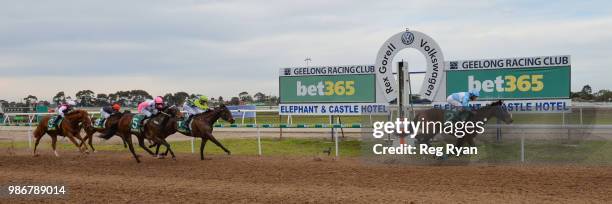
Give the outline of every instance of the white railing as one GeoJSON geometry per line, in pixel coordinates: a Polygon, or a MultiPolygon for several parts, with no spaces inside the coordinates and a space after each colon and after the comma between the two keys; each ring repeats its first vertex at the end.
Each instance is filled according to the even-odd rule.
{"type": "MultiPolygon", "coordinates": [[[[528,129],[564,128],[567,129],[612,129],[612,125],[588,125],[582,124],[582,108],[609,108],[609,106],[578,105],[572,108],[579,108],[580,124],[565,124],[565,113],[563,113],[563,124],[527,124],[505,125],[497,125],[493,124],[487,126],[490,128],[511,128],[523,130],[528,129]]],[[[29,125],[28,132],[29,145],[32,149],[32,123],[36,116],[53,115],[57,113],[5,113],[3,122],[6,123],[11,124],[10,117],[21,116],[27,116],[29,125]]],[[[242,113],[241,119],[243,124],[246,117],[247,113],[278,113],[278,109],[271,109],[269,110],[231,110],[231,112],[238,113],[242,113]]],[[[255,126],[257,132],[258,154],[262,154],[260,130],[259,126],[255,126]]],[[[521,136],[521,161],[525,162],[524,136],[521,136]]],[[[338,134],[331,133],[334,137],[336,148],[336,156],[338,156],[338,134]]],[[[195,137],[191,139],[192,153],[195,151],[195,137]]],[[[397,106],[389,106],[390,113],[397,112],[397,106]]],[[[292,121],[291,116],[287,116],[287,123],[291,124],[292,121]]],[[[425,108],[431,106],[419,105],[414,108],[425,108]]],[[[99,110],[94,112],[89,112],[90,115],[100,114],[99,110]]],[[[255,124],[257,124],[257,115],[255,115],[254,120],[255,124]]],[[[330,124],[333,122],[330,115],[330,124]]]]}
{"type": "MultiPolygon", "coordinates": [[[[27,116],[28,118],[27,123],[31,124],[36,117],[37,116],[54,115],[57,113],[5,113],[4,116],[5,116],[2,122],[6,124],[11,124],[11,122],[10,117],[21,116],[27,116]]],[[[243,124],[247,112],[278,112],[277,110],[231,110],[231,112],[236,112],[243,113],[241,118],[243,124]]],[[[94,111],[92,112],[88,112],[90,116],[92,116],[101,113],[98,111],[94,111]]],[[[255,121],[256,123],[256,119],[255,117],[255,121]]],[[[183,112],[184,114],[184,111],[180,111],[183,112]]]]}

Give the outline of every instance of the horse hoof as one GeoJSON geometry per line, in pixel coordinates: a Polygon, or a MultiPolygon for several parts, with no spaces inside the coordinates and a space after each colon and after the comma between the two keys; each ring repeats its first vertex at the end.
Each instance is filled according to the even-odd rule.
{"type": "Polygon", "coordinates": [[[158,154],[157,159],[165,159],[165,156],[161,155],[159,155],[158,154]]]}
{"type": "Polygon", "coordinates": [[[33,157],[39,157],[41,155],[37,154],[33,154],[33,157]]]}
{"type": "Polygon", "coordinates": [[[176,157],[172,157],[173,161],[176,161],[176,157]]]}

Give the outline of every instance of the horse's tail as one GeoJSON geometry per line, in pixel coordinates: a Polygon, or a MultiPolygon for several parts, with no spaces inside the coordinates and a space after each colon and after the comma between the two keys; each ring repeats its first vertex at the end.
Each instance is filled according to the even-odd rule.
{"type": "Polygon", "coordinates": [[[107,140],[109,139],[117,133],[118,129],[118,124],[114,124],[107,130],[106,130],[104,134],[99,136],[99,137],[104,139],[107,140]]]}

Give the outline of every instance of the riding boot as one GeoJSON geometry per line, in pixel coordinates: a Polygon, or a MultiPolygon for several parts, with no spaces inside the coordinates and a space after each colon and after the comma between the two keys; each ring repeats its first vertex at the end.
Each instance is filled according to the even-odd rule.
{"type": "Polygon", "coordinates": [[[190,115],[185,122],[185,126],[188,127],[190,122],[194,116],[195,115],[190,115]]]}
{"type": "Polygon", "coordinates": [[[97,123],[98,124],[94,124],[99,127],[104,127],[104,126],[106,119],[106,118],[101,117],[97,123]]]}
{"type": "Polygon", "coordinates": [[[145,126],[144,125],[145,120],[149,119],[149,117],[145,115],[141,121],[140,122],[140,126],[141,128],[145,126]]]}
{"type": "Polygon", "coordinates": [[[61,115],[58,115],[54,120],[52,124],[54,124],[55,127],[58,127],[59,124],[58,123],[62,117],[61,115]]]}
{"type": "Polygon", "coordinates": [[[142,134],[142,136],[146,138],[146,132],[144,130],[144,124],[145,120],[146,120],[150,117],[147,117],[146,114],[140,122],[140,127],[138,128],[140,133],[142,134]]]}

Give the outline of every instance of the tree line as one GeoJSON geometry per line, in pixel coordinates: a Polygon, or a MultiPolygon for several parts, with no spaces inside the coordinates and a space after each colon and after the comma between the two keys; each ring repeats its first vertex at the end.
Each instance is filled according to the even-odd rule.
{"type": "Polygon", "coordinates": [[[612,91],[611,91],[607,89],[602,89],[596,92],[593,91],[590,85],[586,84],[581,90],[582,91],[575,92],[571,92],[571,97],[573,101],[592,102],[612,102],[612,91]]]}
{"type": "MultiPolygon", "coordinates": [[[[124,107],[135,107],[141,102],[154,97],[145,90],[137,90],[119,91],[107,94],[103,93],[96,93],[90,90],[80,90],[73,96],[66,95],[63,90],[55,94],[51,101],[39,100],[37,96],[31,95],[24,97],[22,101],[17,102],[13,101],[0,100],[0,104],[4,107],[26,107],[36,105],[47,105],[45,106],[55,105],[69,100],[73,100],[81,107],[98,107],[111,105],[117,103],[124,107]]],[[[278,105],[278,97],[265,94],[258,92],[251,96],[248,92],[244,91],[233,97],[228,100],[224,99],[222,96],[214,97],[209,96],[209,102],[213,105],[221,104],[236,105],[250,104],[265,105],[278,105]]],[[[167,104],[180,106],[188,99],[198,97],[196,94],[181,91],[174,93],[167,93],[162,96],[167,104]]]]}
{"type": "MultiPolygon", "coordinates": [[[[118,103],[125,107],[135,107],[142,101],[154,98],[147,91],[141,90],[118,91],[114,93],[107,94],[103,93],[96,93],[90,90],[81,90],[76,93],[74,97],[66,95],[65,92],[61,91],[55,94],[51,101],[39,100],[37,96],[32,95],[28,95],[18,102],[12,101],[0,100],[0,104],[4,107],[25,107],[38,104],[47,106],[56,104],[70,100],[75,100],[78,106],[85,107],[97,107],[110,105],[114,103],[118,103]]],[[[236,96],[226,99],[221,96],[208,98],[213,105],[222,103],[230,105],[253,104],[274,106],[279,104],[279,98],[276,96],[268,95],[258,92],[252,95],[245,91],[243,91],[236,96]]],[[[573,101],[592,102],[612,102],[612,90],[604,89],[594,92],[590,85],[585,85],[579,92],[571,92],[571,98],[573,101]]],[[[196,97],[196,95],[181,91],[174,93],[166,93],[163,97],[167,104],[172,105],[182,105],[186,99],[196,97]]],[[[411,99],[415,100],[419,97],[411,99]]]]}

